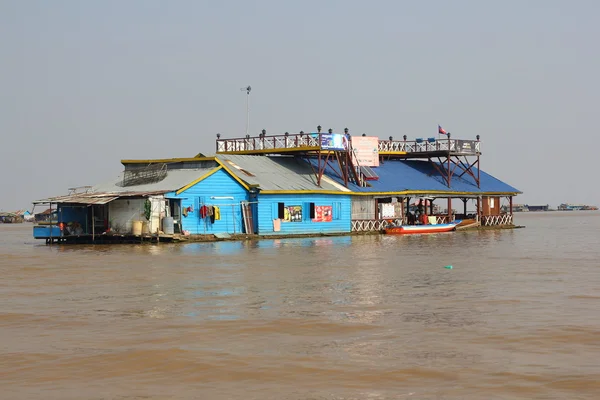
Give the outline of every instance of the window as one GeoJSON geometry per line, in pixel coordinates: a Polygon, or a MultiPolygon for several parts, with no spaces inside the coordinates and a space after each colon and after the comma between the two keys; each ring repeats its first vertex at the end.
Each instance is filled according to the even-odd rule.
{"type": "Polygon", "coordinates": [[[334,202],[333,205],[333,219],[336,220],[340,220],[341,218],[341,202],[334,202]]]}
{"type": "Polygon", "coordinates": [[[285,217],[285,206],[283,202],[280,202],[279,201],[277,211],[278,209],[278,215],[277,213],[279,219],[284,219],[285,217]]]}
{"type": "Polygon", "coordinates": [[[310,219],[314,219],[315,217],[315,203],[309,203],[309,217],[310,219]]]}

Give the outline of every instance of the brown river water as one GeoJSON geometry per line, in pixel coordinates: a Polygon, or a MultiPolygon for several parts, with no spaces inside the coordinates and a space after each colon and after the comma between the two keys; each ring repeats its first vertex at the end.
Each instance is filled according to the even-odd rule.
{"type": "Polygon", "coordinates": [[[418,236],[375,236],[155,245],[47,245],[31,239],[32,224],[0,225],[0,399],[497,399],[600,399],[600,212],[516,213],[516,222],[528,228],[515,230],[463,232],[418,236]]]}

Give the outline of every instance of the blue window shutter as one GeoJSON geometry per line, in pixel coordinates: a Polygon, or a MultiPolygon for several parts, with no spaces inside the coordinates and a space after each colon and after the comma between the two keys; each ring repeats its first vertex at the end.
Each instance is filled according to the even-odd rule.
{"type": "Polygon", "coordinates": [[[337,220],[341,219],[341,202],[337,202],[333,203],[333,219],[337,220]]]}

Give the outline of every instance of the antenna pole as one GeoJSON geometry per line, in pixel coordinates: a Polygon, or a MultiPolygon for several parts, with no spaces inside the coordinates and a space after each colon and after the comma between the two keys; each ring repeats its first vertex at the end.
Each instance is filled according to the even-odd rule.
{"type": "Polygon", "coordinates": [[[246,127],[246,135],[250,134],[249,133],[249,97],[250,91],[248,86],[246,101],[246,112],[247,116],[246,127]]]}
{"type": "Polygon", "coordinates": [[[246,100],[246,136],[250,135],[249,134],[249,97],[251,90],[251,86],[247,86],[247,87],[242,88],[239,90],[246,91],[247,95],[246,100]]]}

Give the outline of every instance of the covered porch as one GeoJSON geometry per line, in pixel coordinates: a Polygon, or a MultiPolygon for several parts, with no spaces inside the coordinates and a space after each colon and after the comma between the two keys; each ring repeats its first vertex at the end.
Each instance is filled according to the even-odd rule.
{"type": "Polygon", "coordinates": [[[480,196],[476,195],[444,196],[437,194],[415,194],[399,196],[352,196],[352,211],[351,232],[371,232],[380,231],[390,225],[443,224],[459,220],[463,221],[462,226],[513,226],[513,196],[480,196]],[[503,201],[509,204],[502,208],[503,201]]]}
{"type": "Polygon", "coordinates": [[[35,239],[44,239],[46,243],[65,242],[81,243],[120,242],[138,242],[142,240],[157,240],[161,237],[165,239],[177,233],[181,233],[181,214],[180,199],[167,199],[163,193],[133,193],[129,194],[101,193],[73,193],[73,194],[41,200],[34,202],[34,206],[44,205],[49,208],[52,217],[45,221],[39,222],[33,227],[33,235],[35,239]]]}

